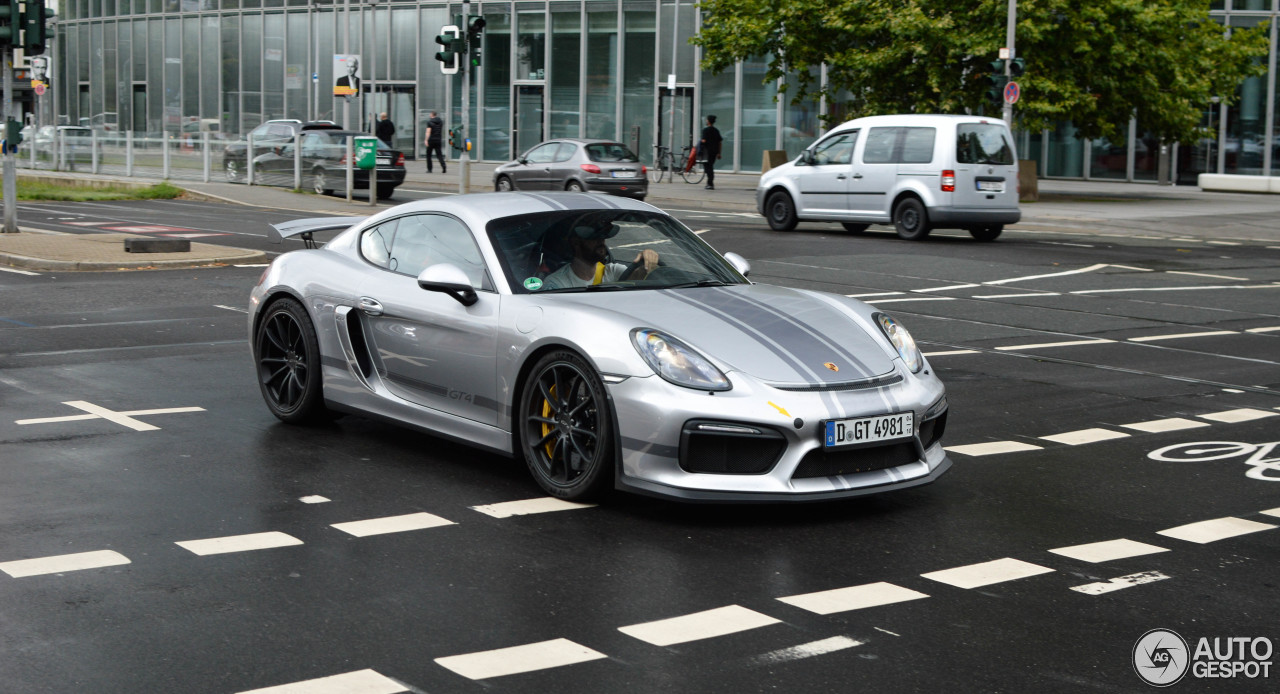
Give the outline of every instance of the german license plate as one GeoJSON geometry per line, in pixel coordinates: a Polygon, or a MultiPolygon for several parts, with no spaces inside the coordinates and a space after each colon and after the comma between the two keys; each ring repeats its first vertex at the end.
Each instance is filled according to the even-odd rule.
{"type": "Polygon", "coordinates": [[[978,191],[1004,193],[1004,181],[977,181],[977,187],[978,191]]]}
{"type": "Polygon", "coordinates": [[[908,412],[872,417],[826,421],[824,444],[827,448],[904,438],[914,435],[913,413],[908,412]]]}
{"type": "Polygon", "coordinates": [[[613,170],[611,173],[612,177],[617,178],[632,178],[636,176],[632,171],[620,170],[613,170]]]}
{"type": "Polygon", "coordinates": [[[390,165],[391,162],[389,158],[377,158],[376,162],[378,166],[379,165],[390,165]]]}

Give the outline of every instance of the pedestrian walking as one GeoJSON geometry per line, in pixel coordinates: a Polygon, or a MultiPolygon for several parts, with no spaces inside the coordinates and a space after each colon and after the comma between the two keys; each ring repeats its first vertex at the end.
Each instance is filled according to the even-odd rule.
{"type": "Polygon", "coordinates": [[[439,117],[438,112],[433,110],[426,125],[426,131],[425,144],[427,149],[426,154],[427,173],[432,173],[432,158],[433,152],[440,162],[442,173],[447,173],[446,160],[441,148],[444,127],[443,120],[439,117]]]}
{"type": "Polygon", "coordinates": [[[706,190],[714,190],[714,169],[715,161],[721,157],[721,147],[723,139],[720,132],[714,125],[716,121],[716,115],[708,115],[705,120],[706,126],[702,131],[698,148],[699,156],[703,161],[707,179],[706,190]]]}
{"type": "Polygon", "coordinates": [[[382,112],[375,128],[375,133],[376,137],[384,142],[388,147],[392,147],[392,143],[395,133],[395,127],[392,121],[390,120],[387,112],[382,112]]]}

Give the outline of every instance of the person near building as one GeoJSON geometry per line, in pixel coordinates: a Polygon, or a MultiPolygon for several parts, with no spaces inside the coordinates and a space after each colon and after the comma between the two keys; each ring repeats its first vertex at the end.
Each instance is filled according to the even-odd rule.
{"type": "Polygon", "coordinates": [[[395,132],[395,127],[387,112],[382,112],[375,128],[375,136],[391,147],[395,132]]]}
{"type": "Polygon", "coordinates": [[[441,148],[444,124],[437,111],[432,110],[426,125],[425,144],[427,149],[426,154],[426,165],[428,174],[433,172],[433,153],[438,159],[443,173],[447,173],[446,160],[441,148]]]}
{"type": "Polygon", "coordinates": [[[702,131],[698,149],[698,156],[703,162],[707,180],[706,190],[714,190],[714,169],[715,161],[721,157],[721,146],[723,139],[720,132],[715,126],[716,115],[708,115],[705,120],[706,126],[702,131]]]}

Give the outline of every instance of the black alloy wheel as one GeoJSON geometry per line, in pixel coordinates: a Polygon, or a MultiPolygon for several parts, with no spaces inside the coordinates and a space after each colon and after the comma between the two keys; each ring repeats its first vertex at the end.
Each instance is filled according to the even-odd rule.
{"type": "Polygon", "coordinates": [[[328,195],[332,194],[333,190],[328,184],[326,173],[323,168],[316,168],[313,172],[313,191],[319,195],[328,195]]]}
{"type": "Polygon", "coordinates": [[[519,410],[519,444],[532,476],[546,492],[558,498],[570,500],[583,500],[595,497],[604,491],[612,480],[614,469],[611,416],[602,383],[592,367],[580,355],[567,351],[556,351],[546,355],[536,363],[525,383],[519,410]]]}
{"type": "Polygon", "coordinates": [[[765,203],[765,212],[770,228],[776,231],[790,231],[794,229],[798,222],[794,203],[788,193],[780,190],[770,194],[765,203]]]}
{"type": "Polygon", "coordinates": [[[845,222],[841,224],[845,230],[850,233],[857,234],[863,233],[869,228],[869,224],[845,222]]]}
{"type": "Polygon", "coordinates": [[[510,178],[504,175],[498,177],[495,183],[495,190],[499,192],[509,192],[514,190],[514,186],[510,178]]]}
{"type": "Polygon", "coordinates": [[[1003,225],[989,225],[987,226],[970,228],[969,231],[972,237],[978,241],[987,242],[993,241],[1000,236],[1003,230],[1003,225]]]}
{"type": "Polygon", "coordinates": [[[259,324],[254,342],[256,363],[260,387],[267,405],[274,415],[283,421],[291,423],[320,421],[325,413],[322,394],[319,345],[313,325],[303,306],[293,299],[276,300],[267,309],[259,324]]]}
{"type": "Polygon", "coordinates": [[[912,197],[905,197],[898,202],[893,211],[893,222],[899,237],[906,240],[924,240],[931,231],[926,210],[923,204],[919,199],[912,197]]]}

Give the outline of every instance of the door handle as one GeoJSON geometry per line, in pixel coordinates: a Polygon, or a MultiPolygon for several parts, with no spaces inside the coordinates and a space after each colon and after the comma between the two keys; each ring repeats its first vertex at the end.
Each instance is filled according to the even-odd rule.
{"type": "Polygon", "coordinates": [[[383,307],[379,302],[372,298],[368,297],[361,297],[359,301],[359,308],[368,315],[375,316],[383,315],[383,307]]]}
{"type": "Polygon", "coordinates": [[[853,176],[854,179],[859,179],[863,178],[863,175],[859,173],[855,173],[853,176]]]}
{"type": "Polygon", "coordinates": [[[835,177],[839,180],[844,180],[846,179],[846,175],[844,174],[839,174],[835,177]]]}

